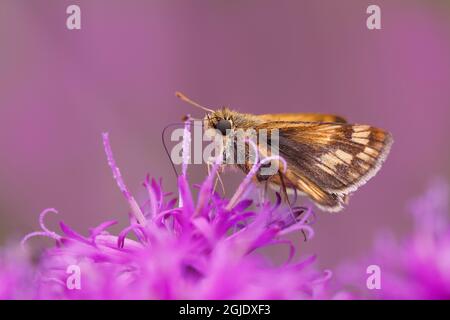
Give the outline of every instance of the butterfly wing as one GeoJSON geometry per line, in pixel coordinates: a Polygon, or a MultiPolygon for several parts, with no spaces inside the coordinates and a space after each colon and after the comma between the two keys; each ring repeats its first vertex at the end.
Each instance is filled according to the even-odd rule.
{"type": "Polygon", "coordinates": [[[346,123],[346,120],[342,117],[334,115],[327,114],[307,113],[282,113],[278,114],[268,114],[258,115],[257,118],[261,120],[270,121],[279,121],[300,122],[327,122],[342,123],[346,123]]]}
{"type": "MultiPolygon", "coordinates": [[[[290,187],[294,188],[310,197],[318,206],[328,211],[340,211],[349,194],[365,183],[377,173],[388,154],[393,141],[390,134],[380,129],[366,125],[355,125],[344,123],[316,123],[276,121],[261,123],[256,129],[278,130],[279,153],[286,160],[288,165],[286,175],[290,187]]],[[[279,179],[274,177],[269,181],[280,186],[279,179]]]]}

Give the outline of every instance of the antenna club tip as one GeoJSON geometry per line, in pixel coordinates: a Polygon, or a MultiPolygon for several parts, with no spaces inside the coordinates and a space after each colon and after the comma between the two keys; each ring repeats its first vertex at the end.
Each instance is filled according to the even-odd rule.
{"type": "Polygon", "coordinates": [[[176,97],[177,97],[186,102],[190,104],[207,112],[213,112],[213,110],[205,107],[199,104],[194,101],[193,101],[180,92],[178,91],[175,92],[176,97]]]}

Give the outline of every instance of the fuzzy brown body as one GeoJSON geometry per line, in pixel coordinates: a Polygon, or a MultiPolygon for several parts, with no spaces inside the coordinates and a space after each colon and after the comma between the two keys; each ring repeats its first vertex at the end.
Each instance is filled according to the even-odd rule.
{"type": "MultiPolygon", "coordinates": [[[[211,128],[225,127],[231,130],[241,129],[245,130],[252,129],[258,131],[264,129],[270,134],[271,130],[278,130],[279,155],[287,162],[287,168],[281,168],[278,173],[270,176],[256,175],[256,179],[261,182],[265,181],[274,186],[281,187],[287,190],[294,190],[309,197],[320,208],[327,211],[339,211],[347,201],[349,194],[365,183],[377,173],[389,152],[393,139],[389,133],[380,129],[367,125],[348,124],[342,117],[332,115],[314,114],[274,114],[256,115],[239,113],[225,107],[209,113],[204,117],[204,125],[206,129],[211,128]]],[[[245,172],[249,171],[253,165],[249,162],[237,166],[245,172]]]]}

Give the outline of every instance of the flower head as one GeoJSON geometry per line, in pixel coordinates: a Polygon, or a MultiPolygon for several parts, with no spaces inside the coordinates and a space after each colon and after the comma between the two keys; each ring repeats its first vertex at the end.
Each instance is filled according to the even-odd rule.
{"type": "MultiPolygon", "coordinates": [[[[311,210],[299,207],[289,208],[282,206],[279,195],[275,204],[265,201],[257,203],[247,197],[250,181],[257,169],[266,159],[259,160],[231,199],[227,199],[214,192],[214,180],[219,164],[215,163],[211,171],[199,188],[198,195],[195,199],[188,182],[185,163],[178,179],[179,197],[175,198],[163,191],[162,182],[147,177],[143,184],[148,194],[148,200],[140,205],[129,191],[115,162],[107,133],[103,137],[107,158],[117,184],[130,206],[130,224],[116,236],[106,230],[117,221],[108,221],[90,230],[89,236],[80,235],[61,221],[61,234],[47,229],[44,223],[45,214],[55,210],[49,209],[40,214],[41,230],[24,237],[24,242],[34,236],[47,236],[56,240],[56,246],[47,250],[41,258],[38,270],[36,296],[40,298],[129,299],[294,299],[331,297],[324,288],[331,275],[330,271],[318,272],[312,267],[314,256],[294,263],[295,245],[281,237],[295,231],[303,231],[310,239],[313,235],[313,230],[307,222],[312,216],[311,210]],[[286,245],[289,249],[289,256],[284,264],[276,265],[260,254],[259,249],[272,245],[286,245]],[[76,265],[81,275],[79,287],[74,289],[68,284],[67,267],[76,265]]],[[[187,123],[185,130],[190,130],[187,123]]]]}
{"type": "Polygon", "coordinates": [[[391,233],[381,233],[377,240],[373,252],[359,261],[346,264],[338,271],[339,277],[345,284],[355,288],[355,284],[360,284],[356,289],[360,291],[363,297],[389,299],[450,299],[450,230],[448,204],[448,186],[445,182],[438,180],[431,184],[426,193],[411,203],[409,207],[414,223],[412,235],[401,241],[396,240],[391,233]],[[376,264],[380,268],[381,286],[378,290],[369,290],[365,287],[367,275],[365,271],[367,266],[376,264]]]}

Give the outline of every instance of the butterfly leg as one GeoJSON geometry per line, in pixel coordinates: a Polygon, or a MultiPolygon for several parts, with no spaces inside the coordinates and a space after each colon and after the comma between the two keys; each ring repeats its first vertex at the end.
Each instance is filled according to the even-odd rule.
{"type": "Polygon", "coordinates": [[[285,199],[285,200],[288,204],[290,208],[292,208],[287,191],[287,189],[284,174],[280,171],[278,171],[278,174],[281,182],[280,189],[280,193],[285,199]]]}
{"type": "MultiPolygon", "coordinates": [[[[207,165],[207,176],[209,177],[211,173],[211,165],[210,163],[206,163],[207,165]]],[[[216,189],[217,181],[217,179],[214,184],[212,192],[214,193],[216,189]]]]}
{"type": "Polygon", "coordinates": [[[223,172],[222,167],[217,171],[216,175],[217,175],[215,182],[213,191],[214,190],[215,192],[218,182],[220,183],[223,194],[225,195],[226,192],[223,181],[221,177],[221,173],[223,172]]]}
{"type": "MultiPolygon", "coordinates": [[[[280,192],[285,199],[289,207],[290,213],[294,223],[297,222],[297,217],[295,213],[291,203],[289,199],[289,196],[287,192],[286,182],[285,180],[287,179],[281,171],[277,171],[280,179],[281,184],[280,185],[280,192]]],[[[306,242],[307,240],[307,236],[304,230],[302,229],[301,231],[304,237],[304,241],[306,242]]],[[[297,197],[295,195],[295,202],[297,197]]]]}
{"type": "MultiPolygon", "coordinates": [[[[216,177],[213,188],[212,192],[214,193],[216,190],[218,182],[219,183],[220,183],[222,190],[222,191],[225,196],[225,189],[223,181],[221,177],[221,172],[222,174],[223,170],[221,166],[218,171],[216,173],[216,177]]],[[[211,164],[209,163],[207,163],[207,171],[208,177],[211,173],[211,164]]]]}

